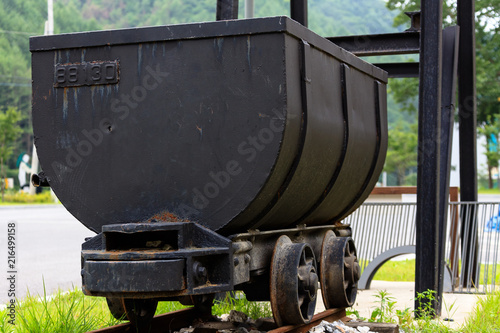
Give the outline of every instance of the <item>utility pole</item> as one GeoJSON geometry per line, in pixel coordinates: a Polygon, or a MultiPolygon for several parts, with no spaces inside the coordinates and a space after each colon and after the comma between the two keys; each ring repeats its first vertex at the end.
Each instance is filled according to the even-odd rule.
{"type": "Polygon", "coordinates": [[[48,5],[48,19],[46,25],[47,25],[45,33],[45,35],[53,35],[54,33],[54,29],[53,10],[53,0],[49,0],[47,1],[48,5]]]}
{"type": "MultiPolygon", "coordinates": [[[[48,13],[47,20],[45,23],[44,35],[53,35],[54,33],[53,7],[53,0],[47,0],[47,7],[48,13]]],[[[33,144],[33,149],[31,161],[31,169],[30,182],[29,180],[30,186],[29,193],[33,195],[36,194],[36,190],[35,186],[31,183],[31,176],[37,173],[39,166],[39,162],[35,144],[33,144]]]]}
{"type": "Polygon", "coordinates": [[[245,18],[253,18],[254,16],[254,0],[245,0],[245,18]]]}

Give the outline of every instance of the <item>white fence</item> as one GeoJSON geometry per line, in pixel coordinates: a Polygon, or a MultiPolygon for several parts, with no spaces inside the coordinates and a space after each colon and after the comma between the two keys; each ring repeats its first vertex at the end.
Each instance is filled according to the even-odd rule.
{"type": "MultiPolygon", "coordinates": [[[[448,205],[448,219],[446,237],[444,290],[450,292],[482,293],[494,290],[500,283],[500,272],[497,272],[497,265],[500,260],[500,218],[499,203],[453,202],[448,205]]],[[[415,253],[416,203],[365,203],[356,211],[347,218],[344,222],[351,224],[362,271],[362,275],[359,284],[359,289],[369,289],[371,281],[377,270],[389,259],[408,253],[415,253]]]]}

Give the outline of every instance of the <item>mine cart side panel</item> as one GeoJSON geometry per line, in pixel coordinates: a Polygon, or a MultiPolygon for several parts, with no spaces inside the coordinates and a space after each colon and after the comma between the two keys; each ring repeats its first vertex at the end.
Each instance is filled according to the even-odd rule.
{"type": "Polygon", "coordinates": [[[387,127],[385,89],[387,74],[286,17],[143,28],[37,37],[30,40],[33,68],[33,124],[36,144],[42,168],[50,185],[67,209],[86,226],[98,233],[104,225],[119,223],[193,221],[226,236],[251,229],[270,230],[304,225],[328,225],[341,219],[361,204],[376,183],[384,161],[387,142],[387,127]]]}
{"type": "Polygon", "coordinates": [[[303,40],[292,36],[287,36],[287,90],[295,92],[288,94],[288,107],[297,106],[301,108],[299,115],[301,120],[300,137],[300,142],[284,142],[283,146],[294,145],[298,147],[293,165],[286,180],[258,216],[254,218],[252,228],[265,229],[267,225],[272,225],[276,228],[283,228],[292,227],[301,222],[302,217],[308,213],[316,204],[323,194],[328,185],[332,174],[334,174],[340,159],[344,142],[344,117],[342,109],[342,104],[340,78],[341,62],[329,54],[317,49],[303,40]]]}
{"type": "Polygon", "coordinates": [[[35,138],[42,167],[49,177],[50,184],[68,210],[92,230],[99,231],[101,226],[115,221],[120,223],[168,219],[195,220],[216,231],[243,210],[257,195],[268,178],[279,153],[286,116],[286,91],[282,33],[166,42],[94,47],[37,52],[33,54],[34,106],[33,110],[35,138]],[[63,64],[67,72],[83,63],[90,64],[117,62],[119,81],[109,84],[56,86],[55,68],[63,64]]]}
{"type": "Polygon", "coordinates": [[[370,162],[370,168],[368,172],[369,177],[367,176],[365,181],[356,195],[355,199],[352,204],[347,206],[341,213],[336,216],[335,220],[341,220],[350,214],[355,210],[366,200],[377,183],[384,166],[387,150],[388,139],[387,120],[387,88],[386,84],[375,79],[373,83],[374,89],[373,101],[374,109],[374,113],[376,117],[377,131],[377,135],[375,140],[372,140],[372,144],[375,144],[374,154],[370,162]]]}
{"type": "Polygon", "coordinates": [[[367,197],[377,182],[385,160],[387,143],[386,90],[385,84],[371,77],[348,65],[344,64],[342,68],[342,77],[343,105],[346,121],[346,145],[341,163],[337,174],[332,177],[329,188],[317,205],[303,221],[310,225],[320,225],[327,219],[339,221],[358,207],[367,197]]]}

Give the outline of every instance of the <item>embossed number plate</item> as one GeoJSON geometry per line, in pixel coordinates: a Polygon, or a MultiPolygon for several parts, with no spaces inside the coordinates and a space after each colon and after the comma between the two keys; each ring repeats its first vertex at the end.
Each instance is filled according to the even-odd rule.
{"type": "Polygon", "coordinates": [[[64,64],[58,64],[55,66],[54,77],[54,87],[66,87],[77,86],[92,85],[115,84],[119,81],[119,64],[117,60],[115,61],[100,61],[64,64]]]}

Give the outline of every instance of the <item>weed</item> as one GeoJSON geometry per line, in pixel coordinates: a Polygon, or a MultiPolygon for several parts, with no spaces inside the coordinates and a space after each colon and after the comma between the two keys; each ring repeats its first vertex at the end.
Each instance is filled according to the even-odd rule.
{"type": "MultiPolygon", "coordinates": [[[[105,298],[85,296],[78,288],[68,292],[60,292],[49,298],[45,293],[40,297],[29,295],[24,299],[17,301],[15,326],[8,323],[9,319],[7,309],[0,311],[0,333],[64,333],[68,332],[79,333],[115,325],[121,322],[113,317],[109,312],[105,298]]],[[[215,301],[212,311],[214,315],[220,315],[235,310],[243,312],[252,318],[273,317],[269,302],[249,302],[243,293],[237,293],[235,297],[231,297],[229,293],[223,301],[215,301]]],[[[177,302],[159,302],[156,315],[174,311],[187,307],[177,302]]]]}
{"type": "Polygon", "coordinates": [[[101,327],[114,325],[119,322],[111,316],[108,311],[103,311],[106,306],[103,300],[84,296],[80,290],[76,289],[65,293],[59,292],[53,297],[49,297],[45,294],[41,297],[29,295],[24,299],[17,302],[15,326],[10,324],[6,321],[7,310],[0,311],[0,332],[5,333],[39,333],[52,332],[56,333],[75,332],[85,332],[96,329],[101,327]]]}
{"type": "Polygon", "coordinates": [[[394,311],[395,311],[394,307],[396,303],[395,299],[389,295],[389,293],[385,290],[380,290],[378,294],[374,295],[378,300],[379,306],[375,308],[375,309],[371,314],[369,321],[372,322],[379,322],[394,323],[394,311]]]}
{"type": "Polygon", "coordinates": [[[397,323],[403,332],[410,332],[411,330],[411,325],[413,321],[413,312],[410,308],[406,308],[403,310],[396,310],[396,317],[398,318],[398,322],[397,323]]]}
{"type": "MultiPolygon", "coordinates": [[[[416,311],[407,308],[403,310],[395,309],[396,302],[387,291],[381,290],[374,296],[378,299],[376,303],[378,306],[373,310],[369,321],[374,322],[397,323],[401,332],[438,332],[447,333],[458,332],[445,325],[441,320],[435,319],[435,312],[433,306],[435,299],[435,291],[428,290],[422,293],[417,293],[417,300],[419,305],[416,311]],[[414,319],[417,312],[419,315],[418,319],[414,319]]],[[[452,304],[449,310],[453,310],[454,304],[452,304]]]]}
{"type": "Polygon", "coordinates": [[[224,300],[217,300],[214,302],[214,306],[212,310],[212,313],[219,316],[223,314],[227,314],[232,310],[243,312],[251,318],[256,319],[261,318],[272,317],[272,311],[269,302],[251,302],[247,300],[245,294],[240,292],[236,292],[233,297],[231,293],[227,293],[224,300]]]}
{"type": "Polygon", "coordinates": [[[500,332],[500,291],[488,294],[485,298],[479,298],[475,308],[466,320],[465,324],[462,328],[463,332],[500,332]]]}
{"type": "Polygon", "coordinates": [[[361,316],[359,312],[353,308],[347,308],[346,311],[346,316],[348,316],[348,317],[353,315],[359,320],[364,321],[368,320],[366,318],[362,317],[361,316]]]}

